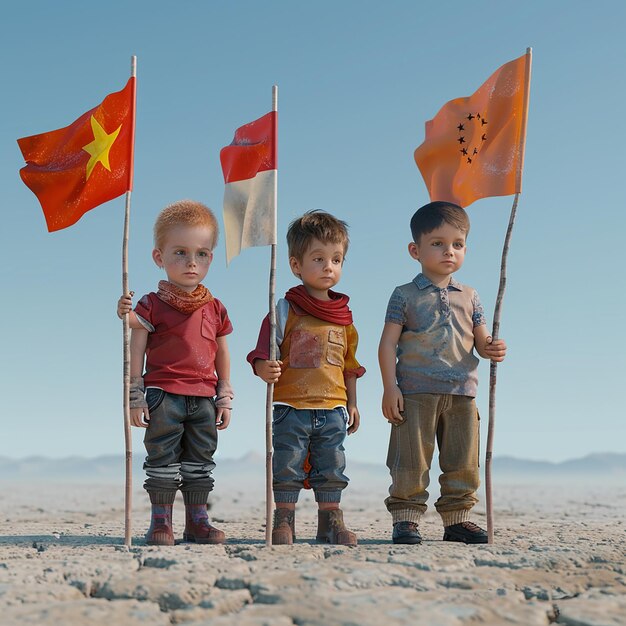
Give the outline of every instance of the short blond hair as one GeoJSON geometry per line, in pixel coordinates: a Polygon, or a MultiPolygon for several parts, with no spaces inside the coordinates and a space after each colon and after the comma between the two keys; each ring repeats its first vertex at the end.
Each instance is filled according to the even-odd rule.
{"type": "Polygon", "coordinates": [[[301,262],[312,241],[316,239],[324,244],[332,243],[343,245],[344,258],[346,256],[349,244],[348,227],[347,223],[324,211],[315,209],[307,212],[290,223],[287,234],[288,251],[289,257],[293,257],[301,262]]]}
{"type": "Polygon", "coordinates": [[[154,224],[154,242],[155,248],[159,249],[163,247],[166,234],[173,227],[178,225],[197,226],[207,227],[211,230],[213,234],[211,246],[212,251],[217,244],[219,233],[219,226],[214,214],[207,206],[197,201],[189,200],[180,200],[169,205],[160,212],[154,224]]]}

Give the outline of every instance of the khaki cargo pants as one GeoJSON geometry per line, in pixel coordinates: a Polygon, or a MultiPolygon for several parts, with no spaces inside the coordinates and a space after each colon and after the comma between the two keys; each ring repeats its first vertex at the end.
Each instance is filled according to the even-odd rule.
{"type": "Polygon", "coordinates": [[[436,443],[439,450],[439,463],[442,472],[439,479],[441,494],[434,506],[441,515],[444,527],[469,520],[469,512],[477,501],[475,493],[479,486],[479,418],[474,397],[442,394],[404,395],[404,422],[398,426],[392,425],[388,452],[387,463],[392,479],[389,495],[385,502],[394,522],[403,521],[419,522],[427,507],[430,468],[436,443]]]}

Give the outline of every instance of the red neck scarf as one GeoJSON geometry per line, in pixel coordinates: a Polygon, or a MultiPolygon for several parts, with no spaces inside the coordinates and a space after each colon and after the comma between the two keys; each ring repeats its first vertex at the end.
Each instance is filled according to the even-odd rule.
{"type": "Polygon", "coordinates": [[[213,297],[206,287],[200,283],[193,292],[189,293],[181,289],[168,281],[163,280],[158,283],[157,297],[166,303],[182,313],[189,314],[193,312],[205,304],[213,300],[213,297]]]}
{"type": "Polygon", "coordinates": [[[296,314],[300,315],[309,314],[322,320],[344,326],[350,325],[353,321],[351,312],[348,306],[349,296],[329,290],[328,294],[331,300],[327,301],[320,300],[309,295],[304,286],[300,285],[291,289],[286,293],[285,298],[293,307],[296,314]]]}

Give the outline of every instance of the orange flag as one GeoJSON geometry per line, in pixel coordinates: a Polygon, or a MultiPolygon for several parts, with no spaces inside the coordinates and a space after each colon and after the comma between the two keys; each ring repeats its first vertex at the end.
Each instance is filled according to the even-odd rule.
{"type": "Polygon", "coordinates": [[[426,122],[425,140],[415,151],[414,156],[428,189],[431,200],[451,201],[464,207],[483,197],[508,195],[520,192],[530,71],[530,53],[501,66],[472,96],[451,100],[444,105],[433,119],[426,122]]]}
{"type": "Polygon", "coordinates": [[[135,78],[131,77],[123,90],[110,94],[97,106],[83,115],[72,124],[62,129],[18,139],[19,146],[27,165],[20,170],[20,177],[39,199],[50,232],[65,228],[75,223],[88,211],[132,189],[135,110],[135,78]]]}

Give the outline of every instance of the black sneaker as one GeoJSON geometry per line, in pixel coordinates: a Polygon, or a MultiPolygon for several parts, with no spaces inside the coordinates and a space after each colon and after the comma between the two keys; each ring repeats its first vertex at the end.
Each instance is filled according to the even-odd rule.
{"type": "Polygon", "coordinates": [[[473,544],[488,543],[488,537],[487,532],[474,523],[469,521],[465,521],[454,525],[444,527],[444,532],[443,541],[462,542],[468,544],[473,544]]]}
{"type": "Polygon", "coordinates": [[[420,534],[416,523],[408,521],[401,521],[393,524],[392,540],[394,544],[418,544],[422,543],[422,538],[420,534]]]}

